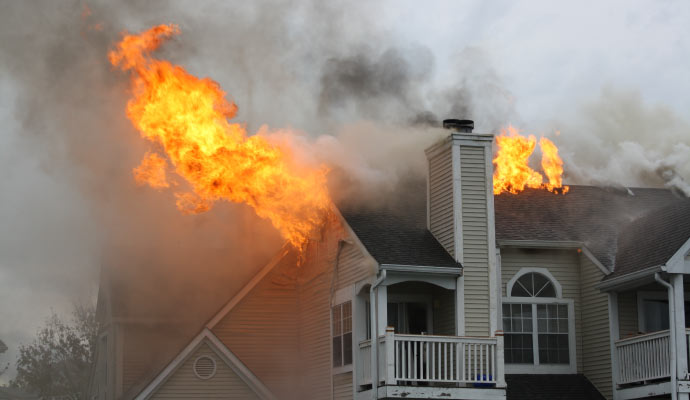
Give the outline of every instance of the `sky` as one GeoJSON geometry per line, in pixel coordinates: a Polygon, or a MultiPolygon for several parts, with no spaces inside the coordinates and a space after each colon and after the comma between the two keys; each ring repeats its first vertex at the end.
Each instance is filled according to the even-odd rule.
{"type": "MultiPolygon", "coordinates": [[[[183,34],[160,52],[196,74],[217,80],[240,107],[239,117],[252,131],[267,123],[273,129],[290,128],[302,133],[311,150],[340,161],[344,170],[388,180],[407,171],[396,164],[406,160],[383,152],[386,145],[367,148],[374,141],[422,156],[416,136],[425,134],[410,121],[425,112],[433,112],[435,120],[451,117],[476,119],[478,131],[497,131],[509,122],[528,132],[552,137],[561,148],[566,162],[566,180],[575,183],[617,183],[634,186],[663,185],[673,179],[690,179],[690,27],[689,1],[425,1],[338,2],[256,3],[210,1],[198,4],[179,1],[111,4],[99,1],[15,2],[0,0],[0,76],[0,171],[3,185],[0,194],[0,337],[11,349],[0,358],[0,364],[14,361],[19,343],[27,343],[52,310],[67,315],[74,303],[94,302],[103,254],[133,232],[143,232],[140,244],[159,234],[155,227],[139,228],[136,223],[155,225],[162,219],[177,221],[168,197],[132,185],[130,171],[145,148],[123,115],[127,94],[127,77],[109,68],[104,55],[123,30],[139,31],[157,23],[179,23],[183,34]],[[341,142],[330,154],[323,145],[332,137],[341,142]]],[[[214,213],[178,223],[181,233],[169,241],[182,240],[194,229],[221,229],[214,213]]],[[[0,384],[12,376],[12,370],[0,377],[0,384]]]]}

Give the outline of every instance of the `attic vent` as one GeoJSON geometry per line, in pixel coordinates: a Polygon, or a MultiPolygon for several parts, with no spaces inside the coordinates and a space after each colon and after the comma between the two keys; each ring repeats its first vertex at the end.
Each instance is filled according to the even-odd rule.
{"type": "Polygon", "coordinates": [[[208,356],[201,356],[195,360],[193,368],[196,376],[201,379],[209,379],[215,375],[216,369],[216,363],[214,359],[208,356]]]}

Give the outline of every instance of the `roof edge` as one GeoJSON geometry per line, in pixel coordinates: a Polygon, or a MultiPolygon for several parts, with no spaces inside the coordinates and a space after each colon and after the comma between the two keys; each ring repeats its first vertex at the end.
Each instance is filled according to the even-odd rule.
{"type": "Polygon", "coordinates": [[[134,397],[135,400],[145,400],[167,381],[169,377],[173,374],[192,353],[198,349],[206,339],[212,347],[223,360],[256,394],[264,400],[275,400],[276,398],[264,384],[240,361],[208,328],[204,328],[157,376],[134,397]]]}
{"type": "Polygon", "coordinates": [[[639,280],[642,280],[662,271],[663,266],[658,265],[635,271],[616,277],[602,281],[594,286],[597,289],[601,291],[609,291],[626,287],[631,284],[639,280]]]}
{"type": "Polygon", "coordinates": [[[223,307],[204,327],[208,329],[212,329],[246,296],[290,251],[289,244],[287,241],[265,267],[263,268],[227,303],[223,307]]]}

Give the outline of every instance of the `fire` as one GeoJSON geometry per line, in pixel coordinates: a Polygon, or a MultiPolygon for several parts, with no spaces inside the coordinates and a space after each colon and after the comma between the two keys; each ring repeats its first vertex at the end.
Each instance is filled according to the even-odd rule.
{"type": "MultiPolygon", "coordinates": [[[[222,200],[245,203],[251,206],[260,217],[269,219],[285,239],[298,249],[303,249],[309,238],[323,222],[332,204],[326,186],[326,167],[307,167],[299,164],[287,148],[270,143],[265,137],[257,135],[249,136],[242,125],[228,121],[236,115],[237,106],[225,99],[225,93],[217,83],[208,78],[201,79],[189,74],[183,67],[150,57],[151,52],[159,47],[163,41],[180,32],[178,27],[172,24],[156,26],[138,35],[127,34],[108,55],[111,63],[124,71],[132,71],[131,87],[133,95],[127,105],[127,116],[143,137],[161,146],[176,173],[187,181],[191,187],[191,192],[175,193],[178,208],[184,213],[197,213],[207,211],[215,201],[222,200]]],[[[155,188],[165,188],[170,186],[166,177],[167,160],[154,153],[147,153],[140,166],[133,170],[137,183],[146,183],[155,188]]]]}
{"type": "Polygon", "coordinates": [[[542,152],[541,166],[549,182],[544,184],[544,177],[529,166],[529,158],[535,149],[537,142],[535,136],[531,135],[526,137],[519,134],[516,128],[509,126],[495,139],[499,149],[493,161],[495,167],[493,179],[494,194],[499,194],[505,192],[516,194],[527,188],[542,188],[555,193],[560,192],[564,194],[568,192],[569,186],[562,186],[563,163],[558,154],[558,150],[554,143],[543,137],[538,141],[542,152]]]}

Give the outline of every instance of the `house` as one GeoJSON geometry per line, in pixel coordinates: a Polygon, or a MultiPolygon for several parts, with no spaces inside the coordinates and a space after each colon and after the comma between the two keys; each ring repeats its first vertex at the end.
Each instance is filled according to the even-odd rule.
{"type": "Polygon", "coordinates": [[[245,284],[192,329],[172,318],[144,319],[117,313],[118,291],[105,276],[102,281],[98,309],[103,329],[90,387],[92,399],[234,398],[283,399],[546,399],[557,398],[628,399],[663,396],[686,399],[689,391],[683,274],[690,272],[690,200],[664,189],[612,189],[574,185],[566,195],[531,189],[519,194],[492,194],[492,135],[474,133],[466,121],[454,122],[447,138],[426,149],[429,179],[402,187],[397,201],[378,207],[339,207],[308,245],[300,261],[292,248],[284,247],[245,284]]]}

